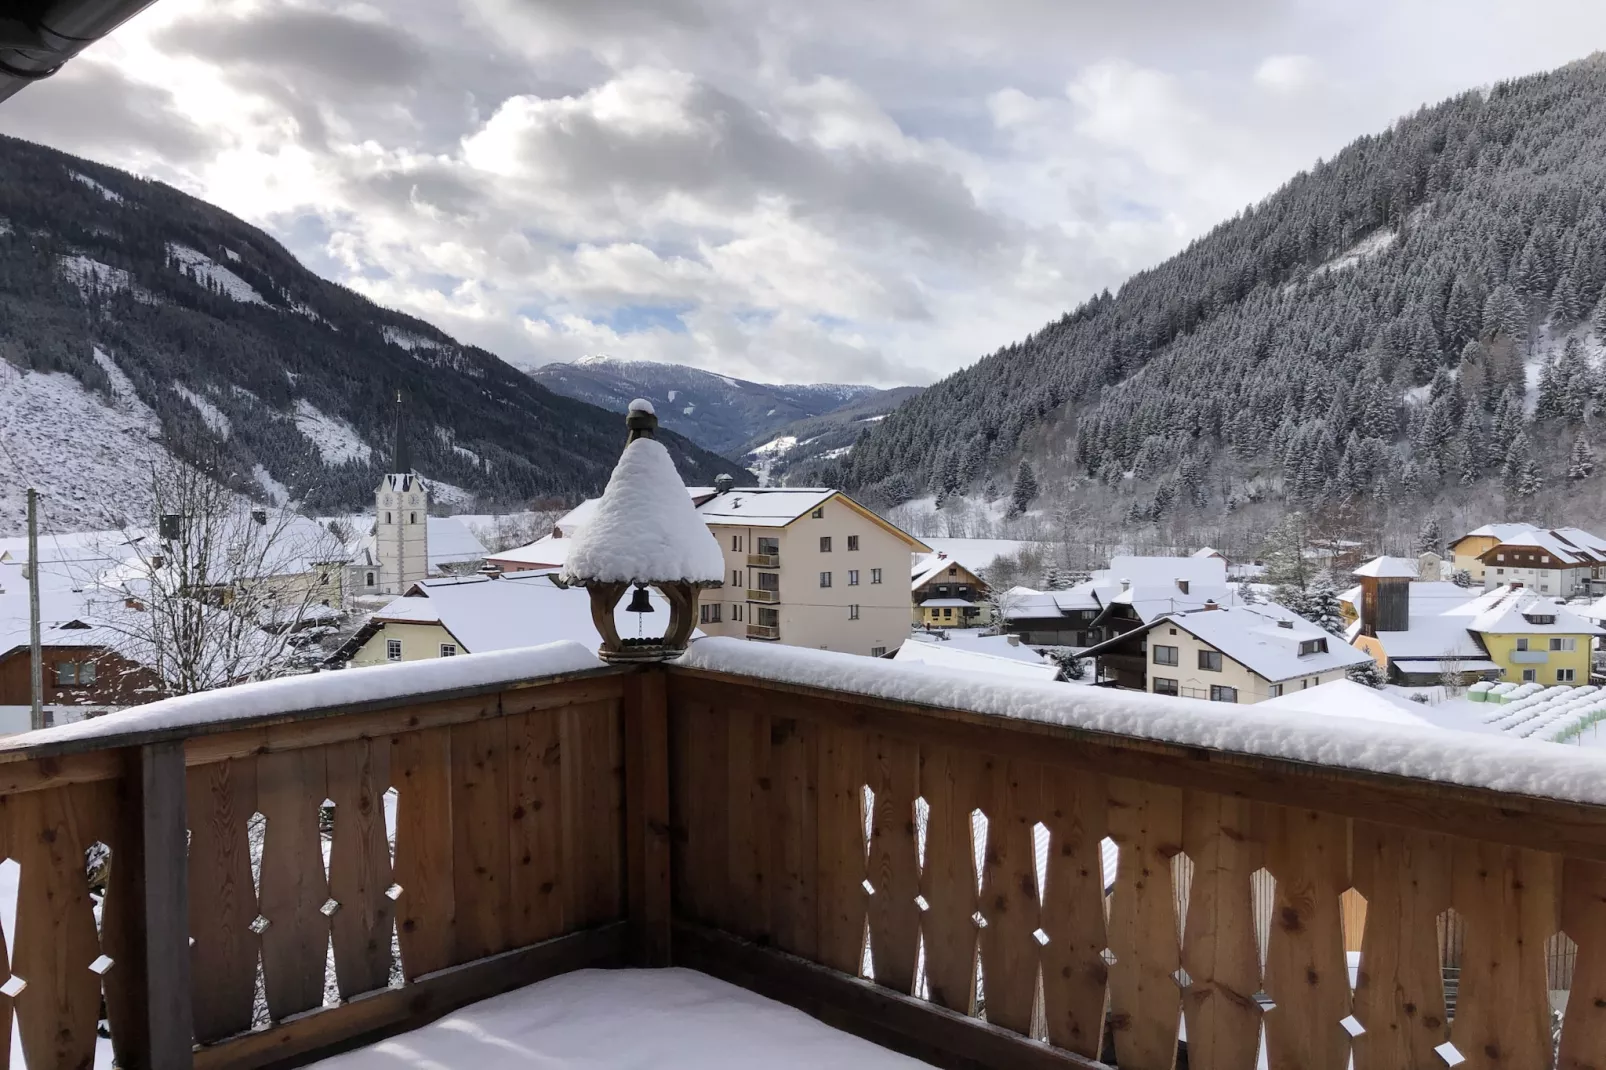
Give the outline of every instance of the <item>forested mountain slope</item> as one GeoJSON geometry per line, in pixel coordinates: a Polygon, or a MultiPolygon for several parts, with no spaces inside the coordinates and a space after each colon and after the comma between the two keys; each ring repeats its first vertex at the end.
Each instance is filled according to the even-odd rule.
{"type": "Polygon", "coordinates": [[[807,385],[770,385],[738,379],[683,365],[645,361],[630,361],[596,355],[571,363],[551,364],[529,370],[532,377],[555,392],[610,408],[620,408],[638,396],[653,401],[663,424],[705,447],[725,455],[737,456],[744,443],[769,436],[793,422],[830,413],[845,405],[888,393],[869,386],[833,384],[807,385]]]}
{"type": "MultiPolygon", "coordinates": [[[[29,482],[42,487],[59,523],[104,524],[108,503],[126,509],[142,467],[164,451],[214,464],[237,489],[262,496],[289,496],[326,512],[364,506],[389,462],[396,391],[404,395],[413,465],[447,495],[502,504],[599,492],[623,444],[623,416],[553,393],[493,355],[313,275],[264,232],[170,187],[18,140],[0,137],[0,532],[19,523],[19,490],[29,482]]],[[[665,436],[685,478],[694,484],[740,468],[673,434],[665,436]]]]}
{"type": "Polygon", "coordinates": [[[1262,500],[1314,510],[1370,501],[1419,514],[1480,497],[1493,510],[1539,515],[1583,498],[1569,482],[1589,479],[1606,406],[1606,377],[1599,365],[1606,325],[1606,66],[1598,55],[1556,71],[1461,95],[1407,117],[1381,135],[1362,138],[1161,264],[937,384],[877,424],[836,470],[799,478],[837,478],[882,503],[982,488],[1006,495],[1021,458],[1033,460],[1044,497],[1079,498],[1134,524],[1211,517],[1262,500]]]}

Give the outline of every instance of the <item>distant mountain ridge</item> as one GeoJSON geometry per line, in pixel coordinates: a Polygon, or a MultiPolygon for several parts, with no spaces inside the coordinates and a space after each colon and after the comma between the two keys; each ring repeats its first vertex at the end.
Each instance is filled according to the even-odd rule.
{"type": "Polygon", "coordinates": [[[722,455],[737,458],[745,445],[772,436],[791,423],[825,415],[843,407],[888,393],[870,386],[833,384],[761,384],[679,364],[623,360],[600,354],[569,363],[550,364],[530,370],[530,376],[553,391],[606,408],[618,409],[637,396],[653,401],[663,425],[722,455]]]}
{"type": "MultiPolygon", "coordinates": [[[[396,392],[403,394],[412,463],[446,498],[502,505],[555,496],[571,500],[600,491],[623,445],[623,405],[603,409],[553,392],[485,350],[459,343],[431,325],[380,306],[303,268],[276,240],[233,216],[170,187],[17,139],[0,137],[0,476],[0,533],[18,529],[23,487],[40,487],[55,525],[98,527],[138,508],[151,463],[166,454],[206,463],[241,491],[334,512],[366,506],[390,459],[396,392]]],[[[670,431],[663,436],[688,483],[742,469],[670,431]]]]}

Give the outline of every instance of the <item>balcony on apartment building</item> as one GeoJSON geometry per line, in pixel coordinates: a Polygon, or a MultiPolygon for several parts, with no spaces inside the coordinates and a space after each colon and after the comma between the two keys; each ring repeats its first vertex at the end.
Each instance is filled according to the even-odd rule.
{"type": "MultiPolygon", "coordinates": [[[[552,1066],[525,1033],[482,1023],[568,1013],[533,984],[596,967],[583,983],[604,994],[633,977],[711,976],[804,1010],[867,1051],[892,1049],[941,1067],[1172,1069],[1253,1070],[1263,1042],[1270,1067],[1588,1066],[1606,1049],[1606,759],[1580,748],[1529,746],[1517,771],[1485,737],[1369,722],[1275,718],[1246,709],[1051,684],[936,679],[870,659],[704,638],[676,663],[605,667],[576,643],[310,676],[178,699],[0,744],[0,835],[20,883],[10,950],[0,944],[0,1007],[31,1067],[209,1067],[299,1066],[412,1029],[456,1046],[430,1062],[410,1036],[367,1051],[350,1067],[552,1066]],[[1457,986],[1447,1001],[1446,919],[1454,919],[1457,986]],[[1564,1005],[1559,1050],[1552,1047],[1552,1005],[1564,1005]]],[[[622,996],[609,1005],[612,1034],[666,1027],[622,996]]],[[[699,1012],[708,1030],[758,1012],[750,994],[699,1012]]]]}
{"type": "Polygon", "coordinates": [[[771,538],[761,537],[756,540],[756,552],[748,555],[747,561],[748,567],[776,569],[780,567],[779,540],[771,538]]]}

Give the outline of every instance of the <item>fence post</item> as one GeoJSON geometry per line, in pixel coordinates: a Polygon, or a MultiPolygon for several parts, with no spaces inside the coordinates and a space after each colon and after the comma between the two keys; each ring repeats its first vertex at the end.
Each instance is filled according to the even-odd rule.
{"type": "Polygon", "coordinates": [[[671,889],[669,807],[669,744],[666,672],[655,665],[627,677],[624,707],[627,882],[632,960],[639,966],[661,967],[670,965],[671,889]]]}
{"type": "Polygon", "coordinates": [[[144,961],[150,1070],[169,1070],[192,1067],[193,1025],[192,964],[189,934],[187,851],[186,776],[183,741],[144,744],[140,749],[141,858],[143,879],[144,961]]]}

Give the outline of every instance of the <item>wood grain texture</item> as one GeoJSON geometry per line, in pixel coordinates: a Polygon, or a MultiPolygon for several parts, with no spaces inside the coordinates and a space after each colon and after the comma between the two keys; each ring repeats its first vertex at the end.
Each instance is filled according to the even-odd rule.
{"type": "Polygon", "coordinates": [[[207,979],[193,989],[194,1032],[199,1043],[208,1043],[251,1028],[261,939],[249,926],[258,914],[257,894],[252,875],[248,822],[257,805],[256,759],[246,758],[188,768],[186,778],[190,840],[188,853],[189,919],[194,976],[207,979]]]}
{"type": "Polygon", "coordinates": [[[1353,831],[1353,875],[1355,888],[1367,899],[1366,924],[1361,940],[1361,960],[1354,996],[1354,1013],[1366,1031],[1353,1040],[1354,1070],[1439,1070],[1444,1062],[1433,1050],[1449,1038],[1436,921],[1450,903],[1449,843],[1445,837],[1389,826],[1356,821],[1353,831]]]}
{"type": "Polygon", "coordinates": [[[389,785],[389,741],[355,740],[331,745],[325,752],[329,798],[335,805],[329,869],[330,896],[340,905],[332,918],[332,939],[338,989],[343,1000],[389,985],[395,902],[387,893],[393,882],[383,797],[389,785]]]}
{"type": "Polygon", "coordinates": [[[993,762],[985,810],[989,819],[980,902],[986,925],[979,932],[981,971],[985,984],[987,1021],[1014,1032],[1029,1036],[1038,984],[1040,945],[1033,935],[1040,925],[1040,910],[1032,829],[1042,811],[1043,768],[1035,763],[1014,760],[993,762]]]}
{"type": "Polygon", "coordinates": [[[507,949],[506,922],[510,912],[510,864],[507,828],[509,794],[506,761],[506,723],[500,719],[451,727],[452,864],[455,916],[453,963],[463,963],[507,949]]]}
{"type": "Polygon", "coordinates": [[[768,943],[771,930],[770,902],[771,854],[769,841],[771,781],[770,759],[771,739],[770,719],[763,713],[745,710],[727,711],[729,738],[727,757],[727,844],[726,877],[730,894],[726,929],[747,939],[768,943]]]}
{"type": "Polygon", "coordinates": [[[1208,793],[1187,792],[1183,801],[1183,847],[1195,866],[1188,897],[1181,962],[1191,981],[1183,996],[1190,1066],[1249,1069],[1253,1065],[1259,1048],[1261,1011],[1253,996],[1261,989],[1261,971],[1255,932],[1250,879],[1261,863],[1260,845],[1253,839],[1252,818],[1253,804],[1208,793]]]}
{"type": "Polygon", "coordinates": [[[920,784],[929,809],[920,891],[929,905],[921,918],[927,982],[931,1002],[961,1014],[972,1014],[975,1006],[978,935],[973,918],[980,908],[974,863],[971,813],[985,792],[983,760],[978,754],[922,745],[920,749],[920,784]]]}
{"type": "Polygon", "coordinates": [[[1043,894],[1042,922],[1049,939],[1041,955],[1044,1004],[1049,1040],[1053,1045],[1087,1058],[1098,1058],[1103,1042],[1108,968],[1101,954],[1107,946],[1101,842],[1107,830],[1107,786],[1102,777],[1090,774],[1065,775],[1055,772],[1045,779],[1045,820],[1050,836],[1043,894]]]}
{"type": "Polygon", "coordinates": [[[508,936],[512,946],[525,946],[555,937],[566,929],[565,906],[568,877],[563,849],[563,757],[559,728],[559,714],[555,711],[537,711],[510,717],[507,724],[508,771],[511,796],[508,831],[511,872],[510,912],[508,918],[508,936]]]}
{"type": "Polygon", "coordinates": [[[101,996],[99,978],[88,967],[101,954],[86,877],[84,851],[88,844],[68,787],[57,787],[10,798],[9,853],[20,865],[12,971],[28,984],[13,1000],[24,1056],[30,1067],[73,1068],[90,1066],[93,1059],[101,996]]]}
{"type": "Polygon", "coordinates": [[[869,845],[868,874],[875,892],[868,900],[870,938],[875,982],[904,994],[912,994],[919,949],[920,912],[916,899],[920,893],[915,820],[915,800],[919,793],[919,753],[916,744],[878,734],[869,738],[866,754],[866,780],[874,793],[869,845]]]}
{"type": "Polygon", "coordinates": [[[814,960],[818,952],[817,872],[818,842],[818,730],[813,725],[793,719],[771,719],[771,774],[773,782],[771,813],[771,852],[772,866],[771,907],[772,933],[776,946],[795,955],[814,960]]]}
{"type": "Polygon", "coordinates": [[[822,730],[819,753],[818,832],[818,881],[816,889],[819,935],[819,961],[833,969],[855,976],[861,975],[867,919],[865,813],[863,796],[866,740],[863,733],[854,729],[832,727],[822,730]]]}
{"type": "MultiPolygon", "coordinates": [[[[632,960],[640,967],[665,967],[672,962],[671,934],[672,908],[670,830],[670,762],[665,677],[661,670],[638,673],[629,680],[625,691],[624,738],[626,761],[627,881],[632,940],[632,960]]],[[[768,849],[769,828],[760,829],[760,842],[768,849]]]]}
{"type": "Polygon", "coordinates": [[[1277,881],[1265,971],[1265,989],[1276,1005],[1266,1013],[1266,1044],[1272,1070],[1347,1070],[1351,1039],[1339,1023],[1350,1014],[1350,992],[1338,897],[1348,883],[1348,831],[1345,819],[1314,811],[1267,807],[1264,818],[1267,867],[1277,881]]]}
{"type": "Polygon", "coordinates": [[[323,749],[313,749],[264,755],[257,759],[258,809],[267,820],[260,879],[259,910],[269,923],[261,937],[266,996],[270,1012],[275,1021],[321,1006],[330,938],[329,920],[321,911],[329,897],[319,825],[320,805],[327,796],[323,749]]]}
{"type": "Polygon", "coordinates": [[[1453,843],[1453,901],[1466,925],[1456,1012],[1451,1033],[1453,1044],[1466,1057],[1465,1070],[1512,1070],[1550,1065],[1550,1016],[1545,976],[1544,944],[1557,927],[1558,860],[1550,854],[1485,843],[1462,841],[1453,843]]]}
{"type": "Polygon", "coordinates": [[[1114,778],[1108,779],[1108,829],[1119,848],[1117,875],[1110,905],[1109,946],[1116,960],[1110,968],[1111,1025],[1117,1063],[1125,1070],[1170,1070],[1175,1064],[1182,995],[1174,977],[1182,962],[1170,860],[1182,849],[1182,792],[1177,789],[1114,778]]]}
{"type": "Polygon", "coordinates": [[[1606,1070],[1606,864],[1570,859],[1563,864],[1561,903],[1561,923],[1564,930],[1578,945],[1578,959],[1569,996],[1557,1065],[1560,1070],[1606,1070]]]}
{"type": "Polygon", "coordinates": [[[455,884],[453,876],[453,843],[452,740],[449,728],[433,728],[399,734],[391,739],[391,779],[398,792],[394,880],[403,888],[398,904],[397,927],[405,977],[410,980],[451,965],[455,940],[455,884]]]}
{"type": "Polygon", "coordinates": [[[623,750],[621,705],[617,700],[570,707],[560,712],[563,764],[563,848],[566,868],[573,878],[568,884],[565,918],[567,927],[590,927],[624,917],[624,867],[623,750]]]}

